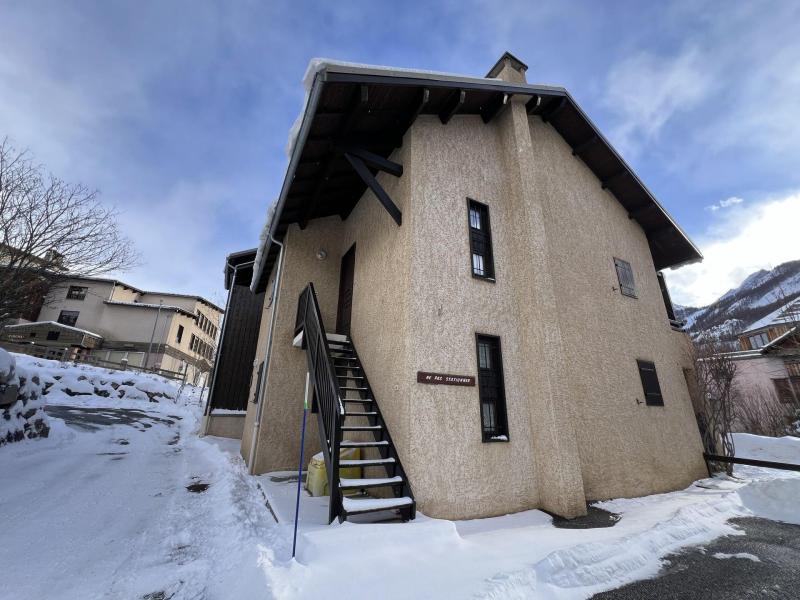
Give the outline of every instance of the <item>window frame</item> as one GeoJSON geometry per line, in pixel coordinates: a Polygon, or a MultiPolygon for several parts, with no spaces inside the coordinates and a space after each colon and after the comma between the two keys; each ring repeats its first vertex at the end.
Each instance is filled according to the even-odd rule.
{"type": "Polygon", "coordinates": [[[624,260],[617,257],[613,257],[614,266],[617,277],[619,289],[621,295],[635,299],[639,299],[636,291],[636,277],[635,277],[632,265],[629,261],[624,260]],[[630,286],[623,282],[623,277],[620,271],[620,267],[626,268],[630,276],[630,286]]]}
{"type": "Polygon", "coordinates": [[[75,327],[77,323],[79,317],[80,311],[66,310],[61,310],[57,319],[57,323],[70,327],[75,327]],[[71,322],[66,322],[62,320],[65,314],[74,315],[74,320],[71,322]]]}
{"type": "Polygon", "coordinates": [[[88,292],[88,286],[80,286],[70,285],[67,292],[66,299],[69,300],[74,300],[81,301],[85,300],[86,296],[88,292]],[[73,294],[76,290],[78,293],[73,294]]]}
{"type": "Polygon", "coordinates": [[[489,213],[489,206],[472,198],[467,197],[467,227],[469,242],[469,259],[470,271],[473,278],[494,283],[496,280],[496,272],[494,258],[493,242],[491,231],[491,219],[489,213]],[[487,252],[482,254],[475,252],[475,245],[474,236],[483,236],[487,252]],[[472,218],[473,204],[476,210],[481,211],[479,214],[482,221],[480,229],[472,227],[472,218]],[[484,274],[476,273],[474,262],[474,256],[482,257],[484,274]]]}
{"type": "Polygon", "coordinates": [[[664,406],[664,401],[663,394],[658,377],[656,366],[654,361],[642,359],[636,359],[637,367],[644,397],[644,403],[648,406],[664,406]],[[655,385],[657,391],[648,391],[648,386],[643,373],[647,371],[652,371],[655,385]]]}
{"type": "Polygon", "coordinates": [[[176,344],[181,344],[184,331],[184,326],[180,324],[178,324],[178,328],[176,334],[176,344]]]}
{"type": "MultiPolygon", "coordinates": [[[[505,392],[502,352],[502,343],[500,336],[475,332],[475,346],[477,375],[476,379],[479,402],[479,414],[482,443],[494,443],[499,442],[506,443],[510,441],[508,422],[507,398],[505,392]],[[484,422],[484,415],[483,408],[484,402],[481,392],[481,344],[484,339],[496,344],[496,375],[498,382],[499,402],[495,400],[495,433],[487,432],[484,422]]],[[[485,370],[494,370],[491,366],[485,370]]]]}

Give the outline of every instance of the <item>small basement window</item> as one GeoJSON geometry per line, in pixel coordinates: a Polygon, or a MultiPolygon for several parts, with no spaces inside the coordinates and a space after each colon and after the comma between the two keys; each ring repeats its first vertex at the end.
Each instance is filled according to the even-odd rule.
{"type": "Polygon", "coordinates": [[[615,266],[621,293],[626,296],[634,298],[637,298],[635,284],[633,273],[630,263],[622,259],[614,258],[614,262],[615,266]]]}
{"type": "Polygon", "coordinates": [[[470,241],[471,263],[472,273],[474,277],[493,281],[495,276],[493,258],[493,252],[489,219],[488,206],[468,198],[468,213],[470,241]]]}
{"type": "Polygon", "coordinates": [[[653,362],[641,360],[637,360],[638,369],[643,389],[646,405],[651,406],[662,406],[664,405],[655,366],[653,362]]]}

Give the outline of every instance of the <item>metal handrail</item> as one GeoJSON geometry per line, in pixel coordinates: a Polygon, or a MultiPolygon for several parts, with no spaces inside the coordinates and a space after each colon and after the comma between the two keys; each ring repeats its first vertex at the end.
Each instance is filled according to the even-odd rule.
{"type": "Polygon", "coordinates": [[[338,484],[339,462],[339,453],[341,441],[341,424],[344,418],[344,410],[339,386],[329,349],[326,331],[322,319],[313,284],[309,283],[299,297],[295,333],[303,332],[302,346],[306,351],[309,374],[313,383],[314,399],[320,430],[324,437],[322,448],[326,466],[330,493],[329,522],[341,514],[342,508],[342,495],[338,484]]]}

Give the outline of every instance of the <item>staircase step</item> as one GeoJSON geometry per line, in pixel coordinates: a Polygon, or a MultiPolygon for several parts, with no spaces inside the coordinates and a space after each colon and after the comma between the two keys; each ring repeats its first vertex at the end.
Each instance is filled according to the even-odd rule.
{"type": "Polygon", "coordinates": [[[339,484],[341,489],[363,489],[401,484],[404,482],[403,477],[399,476],[388,478],[365,478],[361,479],[340,478],[340,482],[339,484]]]}
{"type": "Polygon", "coordinates": [[[396,460],[392,457],[382,459],[364,459],[344,460],[340,460],[339,463],[340,468],[358,467],[381,466],[395,464],[396,460]]]}
{"type": "Polygon", "coordinates": [[[351,426],[345,425],[341,427],[341,431],[377,431],[382,429],[382,425],[358,426],[351,426]]]}
{"type": "Polygon", "coordinates": [[[340,448],[382,447],[390,445],[387,440],[382,440],[380,441],[369,441],[365,442],[357,441],[342,441],[340,444],[340,448]]]}
{"type": "Polygon", "coordinates": [[[400,508],[413,505],[414,501],[411,497],[389,498],[369,498],[358,500],[347,497],[343,497],[342,502],[343,508],[348,515],[400,508]]]}
{"type": "Polygon", "coordinates": [[[373,402],[373,399],[369,398],[360,399],[358,398],[342,398],[342,401],[346,403],[346,402],[361,403],[369,403],[373,402]]]}
{"type": "Polygon", "coordinates": [[[342,375],[336,375],[336,377],[341,379],[358,380],[362,380],[365,378],[362,376],[342,375]]]}
{"type": "Polygon", "coordinates": [[[340,390],[355,391],[368,391],[368,388],[364,387],[346,386],[340,386],[340,390]]]}
{"type": "Polygon", "coordinates": [[[377,416],[378,414],[379,413],[373,411],[367,412],[351,412],[347,411],[344,416],[346,417],[350,416],[351,417],[366,417],[377,416]]]}
{"type": "Polygon", "coordinates": [[[344,360],[349,361],[357,361],[358,359],[354,357],[337,356],[333,356],[334,362],[338,360],[340,361],[344,360]]]}

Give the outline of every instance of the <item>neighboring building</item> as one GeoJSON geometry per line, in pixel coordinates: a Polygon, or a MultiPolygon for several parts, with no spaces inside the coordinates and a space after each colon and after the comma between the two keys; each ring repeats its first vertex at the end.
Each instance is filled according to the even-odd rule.
{"type": "MultiPolygon", "coordinates": [[[[773,402],[791,407],[800,408],[800,324],[800,297],[786,304],[747,327],[739,336],[740,351],[725,354],[736,362],[736,370],[734,382],[738,393],[738,402],[747,403],[773,402]]],[[[786,416],[791,419],[791,410],[786,416]]]]}
{"type": "MultiPolygon", "coordinates": [[[[201,383],[211,370],[222,309],[199,296],[144,291],[118,280],[87,277],[75,277],[61,281],[51,288],[37,319],[37,323],[54,322],[101,337],[102,341],[91,348],[91,355],[96,359],[118,364],[124,360],[130,365],[182,372],[187,369],[187,379],[192,382],[201,383]]],[[[58,342],[63,344],[63,340],[40,340],[37,336],[36,343],[58,342]]],[[[13,336],[15,328],[6,328],[5,337],[13,336]]],[[[70,346],[87,347],[71,342],[70,346]]]]}
{"type": "Polygon", "coordinates": [[[241,438],[248,401],[265,292],[253,293],[250,289],[256,248],[231,254],[227,257],[224,272],[224,284],[229,293],[225,310],[225,316],[214,366],[205,413],[205,423],[203,431],[207,434],[225,437],[241,438]]]}
{"type": "Polygon", "coordinates": [[[330,518],[392,508],[412,519],[417,505],[427,516],[459,519],[485,517],[536,508],[571,518],[586,513],[587,501],[677,490],[708,474],[684,372],[692,369],[688,336],[677,326],[659,270],[702,259],[700,253],[563,88],[527,84],[524,63],[505,53],[485,79],[331,63],[317,65],[279,199],[274,206],[256,258],[251,289],[270,298],[264,305],[241,451],[253,474],[297,468],[306,373],[310,371],[315,415],[309,422],[307,457],[322,449],[329,473],[338,474],[340,448],[360,448],[364,478],[331,481],[330,518]],[[344,490],[370,492],[343,498],[344,490]]]}
{"type": "Polygon", "coordinates": [[[32,344],[36,346],[34,354],[42,358],[64,360],[74,360],[89,356],[94,349],[99,348],[103,340],[102,336],[90,331],[52,321],[28,322],[4,326],[0,332],[0,341],[23,345],[32,344]]]}

